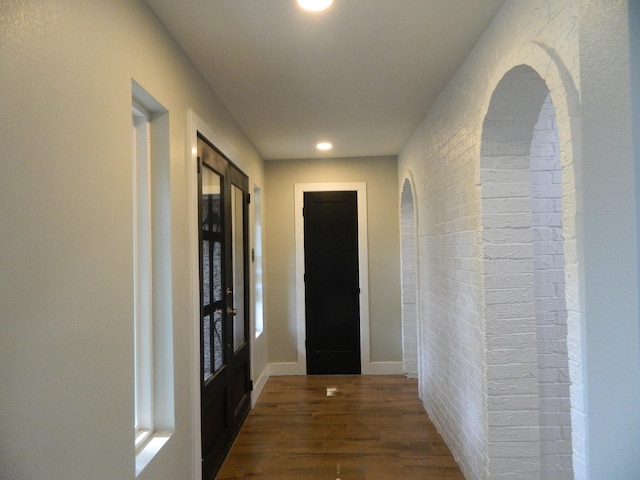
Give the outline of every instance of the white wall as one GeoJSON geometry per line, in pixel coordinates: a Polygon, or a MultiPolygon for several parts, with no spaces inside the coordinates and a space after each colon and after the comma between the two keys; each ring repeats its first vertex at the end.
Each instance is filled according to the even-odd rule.
{"type": "MultiPolygon", "coordinates": [[[[211,140],[250,176],[250,181],[263,187],[262,159],[213,92],[147,6],[141,1],[104,2],[7,0],[0,3],[0,226],[0,363],[0,477],[13,480],[134,479],[133,418],[131,100],[131,81],[135,80],[169,111],[173,272],[175,406],[175,432],[170,441],[139,478],[161,480],[194,478],[193,384],[192,342],[195,314],[191,305],[198,285],[192,285],[188,208],[189,144],[192,133],[187,130],[187,111],[192,108],[216,135],[211,140]]],[[[254,379],[266,366],[266,344],[262,344],[260,357],[254,360],[254,379]]]]}
{"type": "MultiPolygon", "coordinates": [[[[629,56],[630,47],[627,2],[622,0],[604,2],[588,0],[582,2],[580,41],[583,156],[582,167],[582,216],[580,230],[583,239],[584,273],[583,281],[584,313],[583,324],[587,414],[588,464],[591,469],[591,479],[637,477],[640,470],[640,343],[638,301],[638,249],[635,224],[636,218],[638,185],[634,181],[635,160],[632,115],[632,95],[638,96],[638,92],[631,92],[629,56]]],[[[637,1],[631,0],[630,4],[637,11],[637,1]]],[[[637,16],[634,27],[638,29],[637,16]]]]}
{"type": "MultiPolygon", "coordinates": [[[[418,217],[418,248],[420,279],[420,392],[426,406],[469,479],[544,478],[538,466],[518,457],[527,445],[514,443],[514,449],[494,445],[501,425],[518,427],[516,414],[510,424],[490,414],[487,399],[495,384],[487,355],[498,344],[487,343],[486,252],[484,248],[481,194],[485,186],[479,170],[483,125],[494,91],[507,72],[520,65],[529,65],[546,84],[556,110],[562,162],[566,292],[572,412],[574,478],[633,478],[640,469],[637,453],[640,449],[640,366],[637,300],[637,244],[635,226],[635,192],[631,127],[626,2],[536,0],[526,1],[508,0],[399,156],[399,189],[406,178],[414,178],[418,217]]],[[[500,374],[506,385],[528,378],[506,359],[500,374]]],[[[534,445],[529,458],[535,463],[541,452],[534,445]]],[[[538,412],[537,400],[528,407],[538,412]]],[[[532,440],[540,436],[531,429],[532,440]]]]}

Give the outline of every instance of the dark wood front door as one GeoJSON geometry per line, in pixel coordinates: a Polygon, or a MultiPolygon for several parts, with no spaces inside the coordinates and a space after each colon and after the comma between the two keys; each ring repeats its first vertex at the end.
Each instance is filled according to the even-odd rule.
{"type": "Polygon", "coordinates": [[[304,221],[306,344],[307,374],[361,374],[360,349],[360,294],[359,281],[357,192],[353,191],[304,192],[304,221]]]}
{"type": "Polygon", "coordinates": [[[202,480],[213,480],[240,427],[250,408],[250,382],[248,305],[247,228],[248,179],[219,153],[203,138],[198,138],[198,155],[200,246],[201,412],[202,480]]]}

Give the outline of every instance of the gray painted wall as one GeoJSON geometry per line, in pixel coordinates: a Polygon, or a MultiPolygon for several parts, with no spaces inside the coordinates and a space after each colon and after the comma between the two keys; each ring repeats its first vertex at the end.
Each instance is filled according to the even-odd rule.
{"type": "Polygon", "coordinates": [[[321,160],[267,160],[265,170],[267,190],[266,225],[267,234],[266,249],[269,258],[267,266],[267,283],[269,287],[266,311],[269,319],[269,358],[271,363],[297,362],[296,338],[294,213],[294,183],[367,182],[369,241],[369,274],[371,362],[402,362],[400,309],[399,222],[399,208],[397,184],[397,166],[395,157],[377,157],[321,160]]]}
{"type": "MultiPolygon", "coordinates": [[[[175,397],[175,434],[139,479],[194,479],[193,448],[193,366],[192,345],[195,315],[191,304],[199,286],[192,284],[188,209],[189,139],[187,112],[191,107],[216,135],[212,140],[257,183],[263,187],[262,159],[229,113],[143,1],[111,2],[75,0],[40,2],[10,0],[0,2],[0,220],[0,363],[0,478],[16,480],[50,479],[55,480],[85,479],[106,480],[134,478],[133,417],[133,337],[131,109],[133,79],[169,110],[170,146],[175,397]]],[[[259,374],[266,366],[266,337],[254,365],[259,374]]]]}

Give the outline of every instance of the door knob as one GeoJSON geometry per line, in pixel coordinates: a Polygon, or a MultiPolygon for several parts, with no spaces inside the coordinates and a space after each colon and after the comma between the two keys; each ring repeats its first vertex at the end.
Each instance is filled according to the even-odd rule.
{"type": "Polygon", "coordinates": [[[237,315],[237,309],[231,307],[227,307],[227,314],[232,315],[237,315]]]}

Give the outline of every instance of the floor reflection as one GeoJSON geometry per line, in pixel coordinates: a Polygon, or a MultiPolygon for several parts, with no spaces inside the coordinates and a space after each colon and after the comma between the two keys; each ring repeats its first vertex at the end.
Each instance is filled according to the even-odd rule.
{"type": "Polygon", "coordinates": [[[441,480],[465,480],[449,451],[426,414],[417,395],[417,381],[398,376],[301,376],[297,377],[270,377],[256,406],[247,419],[218,476],[218,480],[276,479],[281,480],[385,480],[400,479],[441,480]]]}

